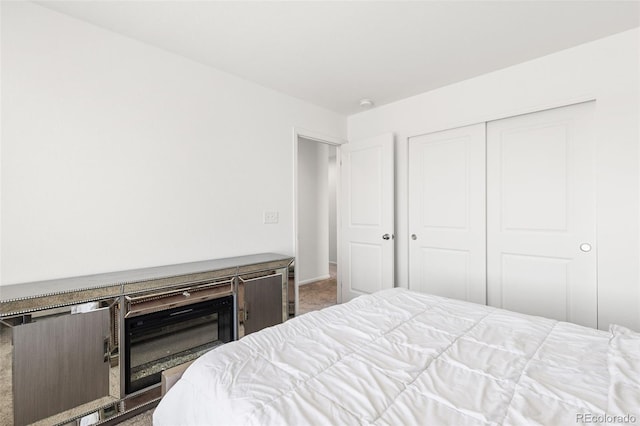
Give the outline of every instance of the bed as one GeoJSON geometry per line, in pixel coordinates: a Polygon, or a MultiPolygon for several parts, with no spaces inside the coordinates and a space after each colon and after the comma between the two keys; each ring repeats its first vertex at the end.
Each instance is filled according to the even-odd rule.
{"type": "Polygon", "coordinates": [[[357,425],[361,424],[392,425],[577,424],[601,420],[640,419],[640,335],[623,327],[613,326],[609,333],[576,325],[396,288],[356,298],[348,303],[309,313],[220,347],[200,357],[162,399],[153,416],[153,426],[200,425],[357,425]]]}

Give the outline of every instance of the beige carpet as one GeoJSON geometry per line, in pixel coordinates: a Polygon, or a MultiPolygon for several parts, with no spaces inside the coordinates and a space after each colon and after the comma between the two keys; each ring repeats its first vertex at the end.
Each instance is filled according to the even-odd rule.
{"type": "Polygon", "coordinates": [[[154,410],[152,409],[144,412],[136,416],[124,421],[119,424],[125,426],[152,426],[152,415],[154,410]]]}
{"type": "Polygon", "coordinates": [[[312,311],[319,310],[326,307],[334,305],[337,303],[337,285],[335,275],[332,275],[329,279],[299,286],[299,307],[298,311],[299,315],[312,311]]]}

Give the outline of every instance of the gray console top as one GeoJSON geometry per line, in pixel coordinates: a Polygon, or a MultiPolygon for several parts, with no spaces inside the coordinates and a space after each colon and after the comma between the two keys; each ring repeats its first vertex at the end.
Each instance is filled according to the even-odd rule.
{"type": "Polygon", "coordinates": [[[202,261],[113,272],[67,278],[0,286],[0,303],[49,295],[112,286],[116,286],[145,281],[210,271],[233,269],[251,265],[264,264],[274,262],[288,262],[292,260],[291,256],[273,253],[262,253],[251,255],[202,261]]]}

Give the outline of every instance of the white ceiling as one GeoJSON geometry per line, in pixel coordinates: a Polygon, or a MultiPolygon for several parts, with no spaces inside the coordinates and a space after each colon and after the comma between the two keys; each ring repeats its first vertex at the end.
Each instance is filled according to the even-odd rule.
{"type": "Polygon", "coordinates": [[[49,8],[139,40],[343,114],[359,112],[358,101],[366,96],[381,105],[638,26],[640,22],[640,1],[520,1],[516,2],[452,1],[369,2],[365,1],[286,2],[202,1],[48,1],[36,2],[49,8]]]}

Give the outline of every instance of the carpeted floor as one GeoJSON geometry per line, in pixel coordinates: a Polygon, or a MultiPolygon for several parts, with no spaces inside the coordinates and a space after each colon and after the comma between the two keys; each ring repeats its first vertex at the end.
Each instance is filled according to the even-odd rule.
{"type": "Polygon", "coordinates": [[[301,315],[308,312],[322,309],[323,308],[337,304],[337,286],[335,265],[330,265],[330,278],[326,280],[311,283],[299,286],[299,305],[298,314],[301,315]]]}
{"type": "Polygon", "coordinates": [[[152,415],[154,410],[148,410],[136,416],[122,422],[120,425],[125,426],[152,426],[152,415]]]}

